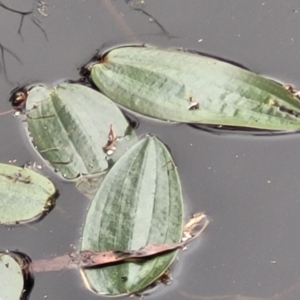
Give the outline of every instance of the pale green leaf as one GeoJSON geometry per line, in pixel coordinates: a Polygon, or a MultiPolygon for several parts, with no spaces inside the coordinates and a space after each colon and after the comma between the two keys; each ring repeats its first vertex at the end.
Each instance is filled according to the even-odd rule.
{"type": "MultiPolygon", "coordinates": [[[[106,176],[100,188],[91,203],[84,226],[81,250],[89,250],[98,252],[108,250],[136,250],[148,244],[175,243],[180,241],[182,232],[183,214],[183,209],[181,187],[177,171],[171,156],[167,149],[157,138],[148,136],[132,147],[119,159],[106,176]]],[[[136,292],[145,288],[164,273],[176,256],[176,252],[161,255],[139,263],[129,262],[93,269],[83,269],[82,272],[91,289],[100,294],[118,295],[136,292]]]]}
{"type": "MultiPolygon", "coordinates": [[[[39,152],[49,163],[67,179],[74,179],[82,175],[97,175],[106,170],[109,164],[107,154],[103,147],[107,146],[111,125],[115,134],[120,140],[124,139],[128,126],[126,119],[116,105],[106,97],[100,94],[92,89],[82,85],[76,84],[63,83],[53,88],[49,88],[39,85],[29,89],[26,104],[26,111],[28,127],[34,145],[39,152]]],[[[119,140],[116,144],[118,152],[118,143],[123,143],[119,140]]],[[[131,137],[135,140],[135,134],[131,137]]]]}
{"type": "Polygon", "coordinates": [[[24,280],[23,276],[22,267],[19,262],[14,257],[9,254],[0,253],[0,300],[20,300],[23,292],[24,284],[24,280]]]}
{"type": "Polygon", "coordinates": [[[300,101],[292,93],[276,82],[229,63],[206,56],[169,49],[160,49],[152,47],[121,47],[110,51],[101,58],[99,62],[92,64],[90,78],[98,87],[101,91],[117,103],[129,109],[142,114],[164,120],[192,123],[205,124],[235,126],[273,130],[294,130],[300,128],[300,101]]]}
{"type": "Polygon", "coordinates": [[[0,164],[0,224],[3,223],[8,224],[17,223],[34,220],[47,212],[54,204],[56,189],[52,182],[45,177],[29,169],[6,164],[0,164]]]}

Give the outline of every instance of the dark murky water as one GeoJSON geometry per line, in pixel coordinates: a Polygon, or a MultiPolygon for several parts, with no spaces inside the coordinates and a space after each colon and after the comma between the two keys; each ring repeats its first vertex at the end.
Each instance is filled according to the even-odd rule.
{"type": "MultiPolygon", "coordinates": [[[[192,244],[187,251],[181,253],[173,271],[174,279],[170,286],[157,288],[148,298],[155,299],[256,300],[289,300],[300,299],[300,261],[299,257],[300,199],[300,134],[270,137],[255,137],[239,135],[218,135],[194,129],[186,125],[161,123],[140,118],[139,134],[150,132],[160,137],[170,148],[178,167],[182,182],[187,215],[204,210],[212,221],[201,239],[192,244]]],[[[195,49],[238,62],[259,73],[300,86],[300,3],[295,0],[267,0],[263,1],[233,0],[188,1],[146,0],[144,9],[155,17],[169,34],[169,36],[145,15],[133,9],[122,0],[47,0],[46,16],[34,12],[47,36],[48,42],[41,30],[30,21],[31,16],[25,17],[22,29],[23,42],[18,32],[20,16],[0,8],[0,43],[19,56],[22,65],[8,52],[4,52],[8,79],[2,71],[0,78],[0,111],[11,109],[8,102],[10,90],[18,85],[35,81],[52,82],[65,78],[78,79],[78,68],[89,60],[97,48],[104,44],[108,46],[118,43],[140,42],[172,47],[182,47],[195,49]]],[[[73,186],[64,183],[45,168],[44,173],[51,176],[61,193],[55,209],[40,223],[25,227],[10,228],[0,227],[1,248],[17,249],[28,254],[33,260],[65,253],[72,250],[70,244],[78,245],[88,201],[79,195],[73,186]]],[[[85,289],[76,270],[56,273],[36,274],[35,286],[30,299],[101,299],[85,289]]],[[[29,161],[40,161],[39,156],[33,151],[16,118],[11,115],[0,116],[0,159],[2,163],[15,158],[20,166],[29,161]]],[[[3,2],[13,8],[26,11],[38,5],[32,0],[12,0],[3,2]]],[[[140,1],[130,1],[136,5],[140,1]]]]}

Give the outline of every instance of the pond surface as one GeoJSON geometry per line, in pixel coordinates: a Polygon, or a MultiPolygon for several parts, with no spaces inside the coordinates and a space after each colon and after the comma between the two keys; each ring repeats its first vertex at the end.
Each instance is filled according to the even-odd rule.
{"type": "MultiPolygon", "coordinates": [[[[300,225],[300,134],[265,136],[219,132],[212,133],[180,124],[169,124],[154,121],[138,116],[140,124],[137,132],[140,136],[148,132],[156,135],[170,147],[182,181],[187,218],[195,212],[206,211],[211,221],[202,237],[181,252],[172,269],[173,280],[169,286],[160,286],[148,295],[148,299],[253,300],[290,300],[299,299],[300,289],[299,229],[300,225]]],[[[78,79],[78,68],[88,61],[102,45],[106,47],[127,43],[145,43],[169,47],[181,47],[194,49],[243,64],[257,73],[300,87],[300,2],[295,0],[280,1],[218,0],[203,1],[195,0],[147,0],[143,1],[103,0],[47,0],[43,11],[43,5],[31,0],[6,0],[2,3],[20,11],[34,10],[34,15],[25,16],[22,28],[22,38],[18,33],[21,16],[0,7],[0,42],[5,48],[16,54],[20,61],[16,60],[8,51],[4,51],[5,70],[0,74],[0,112],[9,110],[10,91],[17,86],[37,81],[50,83],[65,79],[78,79]],[[31,21],[31,17],[37,18],[44,33],[31,21]],[[154,18],[133,9],[141,7],[154,18]]],[[[0,227],[1,248],[21,251],[28,254],[33,260],[57,256],[73,250],[73,245],[78,248],[84,220],[89,202],[72,187],[45,167],[42,172],[53,180],[60,192],[55,209],[40,223],[14,228],[0,227]]],[[[86,290],[77,271],[63,271],[36,274],[34,287],[30,299],[60,299],[85,300],[102,298],[86,290]]],[[[5,162],[16,159],[19,166],[29,162],[43,162],[32,148],[18,118],[11,113],[0,117],[0,161],[5,162]]]]}

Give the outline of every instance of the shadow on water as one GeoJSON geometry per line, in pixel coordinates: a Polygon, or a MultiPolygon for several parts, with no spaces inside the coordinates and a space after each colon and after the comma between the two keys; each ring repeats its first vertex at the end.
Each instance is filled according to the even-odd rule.
{"type": "Polygon", "coordinates": [[[279,136],[294,135],[298,135],[299,131],[295,130],[289,131],[275,131],[269,130],[271,131],[261,129],[245,128],[235,127],[229,126],[204,125],[192,124],[188,124],[191,128],[204,131],[207,132],[217,135],[225,135],[223,136],[230,135],[255,136],[267,137],[268,136],[279,136]]]}

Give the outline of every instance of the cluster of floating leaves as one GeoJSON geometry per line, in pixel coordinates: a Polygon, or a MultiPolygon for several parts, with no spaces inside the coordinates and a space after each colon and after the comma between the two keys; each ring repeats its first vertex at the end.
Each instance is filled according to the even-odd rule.
{"type": "MultiPolygon", "coordinates": [[[[183,203],[180,180],[175,163],[165,145],[155,137],[148,135],[139,140],[118,105],[137,113],[165,121],[277,131],[294,131],[300,128],[300,104],[297,93],[293,89],[226,62],[188,51],[141,46],[116,48],[98,55],[97,59],[82,68],[81,73],[100,90],[98,91],[85,84],[63,82],[50,88],[42,83],[23,87],[14,92],[10,100],[14,108],[23,112],[24,124],[34,147],[52,170],[65,180],[73,181],[81,193],[92,200],[85,222],[80,252],[50,260],[39,261],[32,264],[19,259],[15,254],[7,253],[0,254],[0,269],[8,272],[17,270],[19,280],[29,274],[32,267],[35,272],[54,270],[78,266],[90,289],[100,294],[117,295],[135,293],[144,289],[164,274],[176,256],[177,251],[201,233],[209,223],[204,213],[197,215],[183,228],[183,203]],[[195,225],[201,225],[198,233],[193,232],[195,225]]],[[[18,224],[43,218],[54,206],[58,193],[52,182],[36,172],[27,168],[1,164],[0,169],[1,204],[0,223],[9,224],[18,224]]],[[[5,51],[18,59],[14,53],[0,44],[2,68],[6,74],[4,59],[5,51]]],[[[17,295],[12,299],[19,299],[24,291],[24,280],[18,284],[17,295]]],[[[21,12],[19,35],[26,15],[32,15],[33,11],[21,12]]],[[[38,10],[42,15],[47,15],[45,3],[40,2],[38,10]]],[[[15,12],[0,1],[0,7],[15,12]]],[[[35,19],[30,20],[44,32],[35,19]]],[[[6,290],[7,282],[2,286],[0,290],[6,290]]]]}

